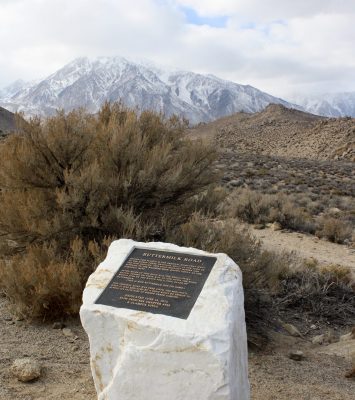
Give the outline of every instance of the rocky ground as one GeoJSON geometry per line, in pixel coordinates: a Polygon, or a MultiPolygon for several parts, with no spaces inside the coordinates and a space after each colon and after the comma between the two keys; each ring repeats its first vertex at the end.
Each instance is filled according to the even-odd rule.
{"type": "MultiPolygon", "coordinates": [[[[249,369],[253,400],[352,400],[355,389],[355,379],[344,377],[352,368],[351,358],[355,351],[355,338],[347,341],[339,341],[340,336],[350,331],[355,322],[355,318],[345,327],[326,325],[320,322],[307,320],[301,315],[287,315],[282,315],[283,321],[290,322],[300,331],[303,337],[295,337],[289,334],[282,324],[276,324],[270,335],[270,343],[257,350],[251,349],[249,355],[249,369]],[[290,352],[303,351],[303,360],[297,361],[290,358],[290,352]],[[322,344],[312,344],[312,338],[324,334],[326,343],[322,344]]],[[[28,323],[11,317],[5,297],[0,299],[0,400],[60,400],[64,399],[81,400],[94,400],[96,396],[89,365],[89,343],[78,319],[65,320],[65,329],[58,323],[28,323]],[[41,377],[33,382],[24,383],[19,381],[11,372],[11,366],[15,359],[32,358],[42,365],[41,377]]],[[[253,231],[267,248],[294,251],[302,258],[315,257],[320,264],[332,262],[355,267],[355,252],[345,246],[317,240],[311,235],[268,229],[253,231]]]]}
{"type": "Polygon", "coordinates": [[[242,112],[196,127],[189,132],[192,137],[216,137],[219,145],[240,152],[287,157],[299,157],[301,153],[303,158],[323,160],[342,160],[355,161],[355,118],[326,118],[272,104],[260,112],[252,114],[242,112]]]}

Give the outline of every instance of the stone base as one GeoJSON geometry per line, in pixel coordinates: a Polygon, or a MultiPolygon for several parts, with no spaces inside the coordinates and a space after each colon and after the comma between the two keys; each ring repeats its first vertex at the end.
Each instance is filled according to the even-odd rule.
{"type": "Polygon", "coordinates": [[[90,339],[91,364],[93,376],[99,400],[249,400],[249,389],[247,365],[247,343],[244,310],[244,302],[240,268],[225,254],[214,254],[217,260],[187,320],[158,314],[93,304],[134,247],[189,253],[195,255],[212,255],[199,250],[163,243],[138,243],[130,240],[122,239],[112,243],[106,259],[89,278],[83,296],[83,304],[80,311],[81,322],[90,339]]]}

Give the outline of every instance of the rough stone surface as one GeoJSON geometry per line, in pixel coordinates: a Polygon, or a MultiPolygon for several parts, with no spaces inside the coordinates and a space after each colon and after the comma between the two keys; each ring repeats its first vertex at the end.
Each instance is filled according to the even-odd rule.
{"type": "Polygon", "coordinates": [[[55,329],[60,329],[64,328],[64,324],[61,322],[55,322],[52,324],[52,328],[55,329]]]}
{"type": "Polygon", "coordinates": [[[11,367],[11,371],[14,376],[20,381],[24,382],[28,382],[38,378],[41,376],[41,367],[39,363],[35,360],[30,358],[25,358],[23,359],[19,359],[15,360],[11,367]]]}
{"type": "Polygon", "coordinates": [[[75,336],[71,329],[67,328],[63,328],[62,331],[63,335],[69,338],[71,338],[75,336]]]}
{"type": "Polygon", "coordinates": [[[282,227],[280,223],[276,222],[275,222],[271,225],[271,229],[275,231],[279,231],[282,230],[282,227]]]}
{"type": "Polygon", "coordinates": [[[322,345],[324,343],[325,339],[325,335],[323,334],[315,336],[311,339],[312,344],[318,345],[322,345]]]}
{"type": "Polygon", "coordinates": [[[289,354],[289,358],[296,361],[302,361],[305,357],[304,358],[304,353],[302,351],[296,350],[298,351],[291,351],[289,354]]]}
{"type": "Polygon", "coordinates": [[[247,347],[241,274],[239,267],[225,254],[215,254],[217,260],[189,316],[186,320],[158,314],[94,304],[95,301],[134,246],[143,248],[176,251],[198,255],[211,255],[202,251],[190,248],[182,248],[168,243],[140,243],[122,239],[112,243],[105,260],[89,278],[83,296],[83,305],[80,311],[81,321],[90,339],[91,367],[99,400],[144,400],[149,399],[160,400],[249,400],[249,386],[247,372],[247,347]]]}

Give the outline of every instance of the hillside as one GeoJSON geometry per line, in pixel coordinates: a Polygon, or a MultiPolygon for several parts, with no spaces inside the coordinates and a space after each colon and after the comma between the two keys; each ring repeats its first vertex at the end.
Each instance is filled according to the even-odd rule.
{"type": "Polygon", "coordinates": [[[9,131],[14,129],[15,127],[15,118],[14,114],[5,109],[1,107],[0,108],[0,136],[9,131]]]}
{"type": "Polygon", "coordinates": [[[210,121],[243,110],[247,112],[254,112],[262,110],[270,103],[279,103],[289,107],[293,105],[281,99],[272,96],[248,85],[242,85],[221,79],[211,75],[204,75],[187,71],[169,70],[145,63],[137,63],[121,57],[101,57],[92,60],[87,58],[80,58],[73,61],[43,80],[30,83],[19,81],[0,91],[0,105],[4,106],[12,111],[22,111],[28,115],[52,115],[56,109],[63,109],[68,111],[78,107],[84,107],[90,112],[96,112],[105,101],[122,101],[126,105],[140,110],[149,109],[162,112],[166,115],[176,114],[185,117],[193,124],[203,121],[210,121]]]}
{"type": "Polygon", "coordinates": [[[207,124],[202,124],[189,132],[194,137],[213,137],[222,147],[244,153],[250,153],[286,157],[293,157],[323,160],[341,159],[355,162],[355,118],[326,118],[277,105],[271,104],[263,111],[252,114],[242,112],[207,124]]]}

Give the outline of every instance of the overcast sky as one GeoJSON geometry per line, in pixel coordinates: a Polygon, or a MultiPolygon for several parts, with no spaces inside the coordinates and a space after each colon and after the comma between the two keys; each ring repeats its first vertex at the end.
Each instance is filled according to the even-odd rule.
{"type": "Polygon", "coordinates": [[[249,84],[277,96],[291,98],[294,93],[304,93],[346,91],[355,91],[355,0],[0,0],[0,88],[19,78],[30,80],[44,77],[78,56],[102,56],[119,55],[131,58],[144,58],[163,65],[212,74],[243,84],[249,84]]]}

